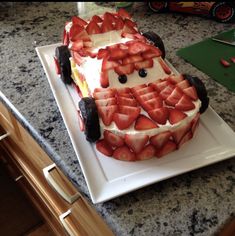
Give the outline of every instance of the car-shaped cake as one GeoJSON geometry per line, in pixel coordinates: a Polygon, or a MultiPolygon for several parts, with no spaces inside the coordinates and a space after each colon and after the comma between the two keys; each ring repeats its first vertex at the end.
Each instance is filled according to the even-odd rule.
{"type": "Polygon", "coordinates": [[[66,85],[75,87],[80,97],[78,104],[79,109],[78,114],[81,131],[85,134],[87,141],[94,143],[98,151],[106,156],[125,161],[132,161],[145,160],[155,157],[159,158],[178,149],[194,135],[199,123],[200,114],[207,109],[209,100],[205,86],[199,78],[185,74],[179,74],[165,61],[165,50],[163,42],[159,36],[153,32],[140,33],[130,14],[123,9],[119,9],[118,12],[107,12],[102,15],[95,15],[86,21],[77,16],[73,16],[71,21],[66,23],[63,35],[63,45],[57,47],[54,58],[57,72],[66,85]]]}

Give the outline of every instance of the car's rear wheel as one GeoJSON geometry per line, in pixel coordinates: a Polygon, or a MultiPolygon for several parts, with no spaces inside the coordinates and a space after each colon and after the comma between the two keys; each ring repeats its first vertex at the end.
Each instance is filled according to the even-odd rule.
{"type": "Polygon", "coordinates": [[[164,44],[160,36],[155,33],[151,31],[148,31],[148,32],[141,34],[145,37],[151,42],[155,45],[154,46],[158,47],[162,53],[162,57],[164,60],[165,56],[165,49],[164,44]]]}
{"type": "Polygon", "coordinates": [[[232,3],[228,2],[217,2],[219,3],[215,3],[211,11],[211,14],[212,16],[216,21],[224,23],[232,21],[235,17],[235,7],[232,3]]]}
{"type": "Polygon", "coordinates": [[[161,1],[157,2],[148,2],[148,5],[150,9],[154,12],[158,13],[163,12],[167,10],[168,3],[164,1],[161,1]]]}

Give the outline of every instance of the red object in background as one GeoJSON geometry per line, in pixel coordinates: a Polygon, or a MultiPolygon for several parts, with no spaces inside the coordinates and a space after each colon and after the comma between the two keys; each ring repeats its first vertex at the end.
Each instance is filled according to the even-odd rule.
{"type": "Polygon", "coordinates": [[[188,13],[200,15],[208,16],[219,22],[223,22],[224,23],[233,21],[235,18],[235,3],[234,1],[228,2],[180,2],[161,1],[157,2],[148,2],[149,8],[153,11],[158,13],[163,12],[169,11],[178,12],[188,13]]]}

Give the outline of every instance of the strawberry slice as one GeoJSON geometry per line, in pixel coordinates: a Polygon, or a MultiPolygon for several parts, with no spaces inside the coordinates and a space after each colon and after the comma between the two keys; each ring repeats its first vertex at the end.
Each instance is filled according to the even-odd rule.
{"type": "Polygon", "coordinates": [[[131,88],[132,93],[134,94],[139,90],[143,88],[146,88],[148,86],[145,84],[139,84],[141,85],[137,85],[131,88]]]}
{"type": "Polygon", "coordinates": [[[102,66],[101,71],[109,70],[114,68],[115,69],[118,67],[120,67],[120,64],[116,61],[111,61],[107,59],[109,58],[105,57],[102,62],[102,66]]]}
{"type": "Polygon", "coordinates": [[[119,106],[119,112],[123,114],[129,115],[130,114],[133,116],[138,117],[141,111],[141,108],[140,107],[126,106],[119,106]]]}
{"type": "Polygon", "coordinates": [[[198,112],[197,114],[193,119],[191,123],[192,128],[191,129],[193,136],[195,132],[195,131],[197,128],[199,124],[200,117],[200,113],[198,112]]]}
{"type": "Polygon", "coordinates": [[[127,38],[135,40],[136,38],[135,34],[132,33],[122,32],[121,36],[124,38],[127,38]]]}
{"type": "Polygon", "coordinates": [[[68,48],[71,50],[75,51],[79,51],[82,47],[83,49],[83,41],[81,40],[78,40],[74,41],[70,41],[68,48]]]}
{"type": "Polygon", "coordinates": [[[153,67],[153,59],[149,58],[151,59],[147,59],[143,61],[134,63],[135,69],[137,70],[145,68],[149,68],[153,67]]]}
{"type": "Polygon", "coordinates": [[[145,94],[153,92],[154,90],[152,87],[148,86],[147,87],[141,88],[135,91],[134,89],[133,93],[137,96],[145,95],[145,94]]]}
{"type": "Polygon", "coordinates": [[[131,15],[125,10],[126,9],[120,8],[117,13],[118,15],[124,19],[127,19],[125,18],[130,19],[131,19],[131,15]]]}
{"type": "Polygon", "coordinates": [[[120,97],[121,94],[127,94],[131,93],[131,89],[128,87],[124,87],[122,88],[117,88],[117,93],[120,97]]]}
{"type": "Polygon", "coordinates": [[[158,149],[160,148],[168,141],[172,134],[170,131],[166,131],[162,132],[158,134],[151,137],[150,140],[151,144],[152,144],[158,149]]]}
{"type": "Polygon", "coordinates": [[[124,20],[124,22],[125,24],[130,27],[135,27],[138,25],[136,23],[131,20],[127,18],[124,20]]]}
{"type": "Polygon", "coordinates": [[[103,91],[99,91],[95,90],[97,91],[93,93],[93,97],[97,100],[102,99],[106,99],[115,97],[116,91],[114,90],[108,89],[103,91]]]}
{"type": "Polygon", "coordinates": [[[100,73],[100,84],[102,88],[106,88],[109,87],[109,81],[108,72],[106,71],[104,71],[100,73]]]}
{"type": "Polygon", "coordinates": [[[159,63],[166,74],[171,74],[171,69],[170,69],[162,58],[159,58],[158,62],[159,60],[159,63]]]}
{"type": "Polygon", "coordinates": [[[103,139],[99,140],[96,142],[96,149],[100,152],[106,156],[110,156],[110,158],[113,154],[113,150],[107,142],[103,139]]]}
{"type": "Polygon", "coordinates": [[[183,75],[179,74],[181,75],[171,75],[167,78],[171,83],[176,84],[182,82],[184,79],[183,75]]]}
{"type": "Polygon", "coordinates": [[[109,126],[113,120],[114,118],[114,116],[118,110],[118,106],[116,105],[112,105],[110,106],[104,106],[98,107],[98,111],[99,115],[101,118],[104,124],[104,125],[109,126]]]}
{"type": "Polygon", "coordinates": [[[135,155],[132,151],[131,153],[130,149],[125,145],[121,147],[119,147],[116,149],[115,150],[113,153],[113,157],[118,160],[127,161],[135,161],[136,159],[135,155]]]}
{"type": "Polygon", "coordinates": [[[122,60],[122,64],[125,65],[132,63],[143,61],[143,58],[139,55],[132,55],[127,57],[126,57],[122,60]]]}
{"type": "Polygon", "coordinates": [[[77,65],[81,65],[82,64],[84,60],[80,55],[78,52],[74,51],[73,50],[72,55],[74,60],[77,65]]]}
{"type": "Polygon", "coordinates": [[[129,64],[121,66],[116,66],[114,69],[117,74],[120,75],[128,75],[133,73],[134,71],[134,64],[129,64]]]}
{"type": "Polygon", "coordinates": [[[190,85],[188,81],[188,79],[187,81],[186,79],[176,84],[176,86],[180,88],[182,90],[186,89],[186,88],[190,87],[190,85]]]}
{"type": "Polygon", "coordinates": [[[141,106],[142,106],[144,110],[148,112],[148,111],[163,107],[163,101],[160,97],[156,97],[154,98],[153,98],[149,100],[142,102],[141,101],[141,106]]]}
{"type": "Polygon", "coordinates": [[[90,38],[85,29],[81,26],[77,24],[76,25],[72,25],[69,32],[69,36],[70,40],[74,41],[79,40],[84,40],[89,41],[90,39],[90,38]]]}
{"type": "Polygon", "coordinates": [[[106,17],[106,20],[103,21],[101,25],[101,32],[103,33],[114,30],[114,26],[113,26],[112,22],[108,21],[106,17]]]}
{"type": "Polygon", "coordinates": [[[188,111],[194,109],[195,107],[194,103],[192,102],[190,97],[184,94],[175,106],[176,109],[184,111],[188,111]]]}
{"type": "Polygon", "coordinates": [[[104,21],[109,21],[107,22],[115,23],[116,22],[116,18],[115,17],[112,13],[108,12],[105,12],[104,16],[103,14],[104,21]]]}
{"type": "Polygon", "coordinates": [[[177,149],[177,145],[172,141],[168,141],[163,147],[157,150],[156,151],[155,155],[159,158],[168,154],[172,152],[177,149]]]}
{"type": "Polygon", "coordinates": [[[115,97],[111,97],[113,98],[103,99],[95,100],[96,105],[99,106],[105,106],[116,105],[116,98],[115,97]]]}
{"type": "Polygon", "coordinates": [[[123,50],[119,48],[115,48],[111,50],[110,51],[110,55],[109,59],[112,60],[118,60],[122,59],[126,57],[128,53],[127,50],[123,50]]]}
{"type": "Polygon", "coordinates": [[[113,133],[111,131],[105,130],[103,134],[104,136],[104,140],[113,147],[120,147],[124,145],[124,139],[120,136],[113,133]]]}
{"type": "Polygon", "coordinates": [[[150,144],[146,145],[148,146],[145,146],[143,150],[137,154],[136,155],[136,159],[139,160],[146,160],[150,159],[155,156],[155,153],[156,151],[154,146],[150,144]]]}
{"type": "Polygon", "coordinates": [[[155,57],[159,57],[163,54],[162,53],[159,49],[155,47],[155,48],[153,51],[152,49],[142,53],[142,57],[145,59],[154,58],[155,57]]]}
{"type": "Polygon", "coordinates": [[[158,108],[153,110],[148,111],[149,116],[156,122],[163,125],[167,123],[166,122],[168,118],[169,115],[168,108],[164,107],[160,107],[162,108],[158,108]]]}
{"type": "Polygon", "coordinates": [[[93,15],[92,19],[90,20],[95,22],[97,23],[99,23],[103,22],[102,18],[101,17],[97,15],[93,15]]]}
{"type": "Polygon", "coordinates": [[[193,136],[192,132],[190,131],[188,131],[182,138],[178,144],[178,148],[177,146],[178,149],[185,143],[190,140],[193,136]]]}
{"type": "Polygon", "coordinates": [[[178,143],[179,143],[182,138],[191,128],[191,123],[187,123],[183,125],[182,125],[178,128],[172,132],[172,136],[173,136],[175,142],[178,143]]]}
{"type": "Polygon", "coordinates": [[[129,126],[135,121],[137,117],[133,114],[129,114],[115,113],[113,116],[113,120],[118,128],[118,129],[123,130],[129,128],[129,126]]]}
{"type": "Polygon", "coordinates": [[[73,25],[78,25],[83,27],[87,25],[87,22],[79,17],[78,16],[74,16],[73,15],[72,20],[73,25]]]}
{"type": "Polygon", "coordinates": [[[97,59],[102,59],[108,56],[109,54],[109,53],[108,49],[101,49],[103,48],[99,49],[98,53],[97,54],[97,59]]]}
{"type": "Polygon", "coordinates": [[[138,105],[136,100],[134,99],[136,98],[130,98],[124,97],[120,96],[122,97],[117,97],[117,102],[119,106],[128,106],[137,107],[138,105]]]}
{"type": "Polygon", "coordinates": [[[58,75],[61,74],[61,71],[59,63],[57,58],[54,56],[54,58],[53,56],[55,65],[56,69],[56,72],[58,75]]]}
{"type": "Polygon", "coordinates": [[[183,92],[195,101],[198,99],[197,91],[196,90],[194,86],[190,86],[190,87],[183,89],[183,92]]]}
{"type": "Polygon", "coordinates": [[[156,124],[150,119],[144,115],[141,114],[137,119],[135,125],[135,130],[146,130],[151,129],[158,128],[157,124],[156,124]]]}
{"type": "Polygon", "coordinates": [[[134,41],[136,42],[131,42],[128,49],[128,53],[131,55],[134,55],[139,54],[148,50],[150,47],[149,45],[143,42],[139,41],[134,41]]]}
{"type": "Polygon", "coordinates": [[[154,92],[151,92],[144,94],[140,96],[139,96],[138,100],[141,102],[147,101],[154,98],[158,97],[158,93],[156,91],[152,91],[154,92]]]}
{"type": "Polygon", "coordinates": [[[175,88],[172,92],[167,98],[165,101],[166,104],[170,106],[175,106],[181,98],[183,95],[183,93],[180,88],[176,87],[175,88]]]}
{"type": "Polygon", "coordinates": [[[169,109],[169,121],[171,125],[172,123],[172,125],[177,123],[181,121],[182,120],[187,117],[187,115],[181,111],[176,109],[169,109]]]}
{"type": "Polygon", "coordinates": [[[170,82],[165,80],[166,81],[159,80],[158,81],[150,83],[149,86],[150,86],[158,92],[160,92],[164,89],[169,85],[170,85],[170,82]]]}
{"type": "Polygon", "coordinates": [[[127,144],[128,147],[136,153],[139,153],[144,147],[147,143],[149,139],[148,135],[136,135],[126,134],[124,139],[126,144],[127,144]]]}
{"type": "Polygon", "coordinates": [[[87,26],[86,25],[86,30],[89,35],[96,34],[100,34],[101,32],[101,30],[99,26],[96,22],[92,21],[91,20],[87,26]]]}
{"type": "Polygon", "coordinates": [[[114,26],[116,30],[120,30],[123,29],[124,25],[124,22],[122,18],[121,17],[117,17],[115,22],[115,26],[114,26]]]}
{"type": "Polygon", "coordinates": [[[175,88],[174,85],[170,84],[169,84],[160,92],[159,96],[160,95],[164,100],[168,98],[168,96],[170,96],[174,89],[175,88]]]}
{"type": "Polygon", "coordinates": [[[226,60],[222,58],[221,57],[220,62],[224,67],[229,67],[230,65],[230,63],[226,60]]]}

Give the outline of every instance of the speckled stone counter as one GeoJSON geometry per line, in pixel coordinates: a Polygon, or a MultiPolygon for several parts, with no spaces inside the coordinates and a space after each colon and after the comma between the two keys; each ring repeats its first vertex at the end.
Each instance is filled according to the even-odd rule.
{"type": "MultiPolygon", "coordinates": [[[[36,53],[35,47],[53,44],[61,41],[63,25],[73,15],[78,14],[77,3],[0,3],[0,91],[0,98],[47,152],[51,158],[72,181],[90,202],[88,189],[69,137],[42,66],[36,53]]],[[[149,186],[101,204],[94,205],[94,206],[117,236],[138,235],[148,236],[159,235],[175,236],[182,235],[198,235],[202,236],[214,235],[230,217],[235,216],[235,158],[226,160],[149,186]]],[[[204,82],[209,94],[211,107],[226,121],[235,132],[235,95],[200,71],[183,60],[176,55],[176,50],[226,30],[232,29],[235,24],[221,24],[206,18],[194,16],[188,16],[175,13],[157,14],[152,14],[147,7],[138,3],[134,11],[134,18],[139,24],[141,31],[154,30],[161,36],[165,44],[167,59],[181,72],[188,73],[200,77],[204,82]]],[[[113,4],[104,4],[86,3],[85,9],[91,13],[104,7],[112,11],[113,4]]]]}

